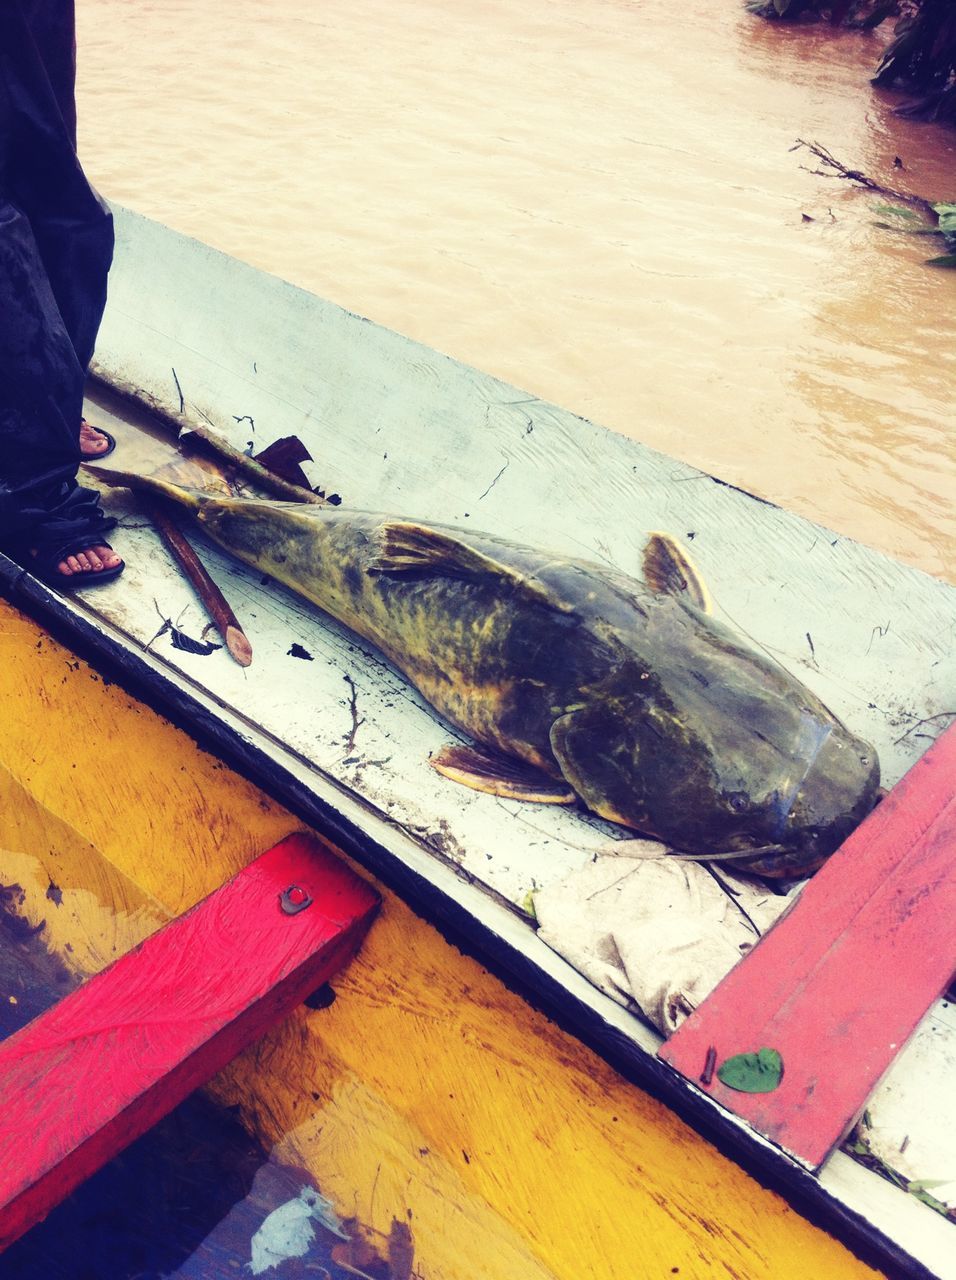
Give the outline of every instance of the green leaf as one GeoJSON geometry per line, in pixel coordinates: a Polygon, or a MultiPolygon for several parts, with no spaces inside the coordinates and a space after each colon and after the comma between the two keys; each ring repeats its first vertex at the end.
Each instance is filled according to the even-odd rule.
{"type": "Polygon", "coordinates": [[[951,1219],[951,1212],[948,1206],[931,1195],[931,1193],[922,1191],[916,1191],[911,1193],[917,1199],[939,1214],[951,1219]]]}
{"type": "Polygon", "coordinates": [[[936,212],[939,218],[939,230],[943,232],[956,233],[956,203],[941,202],[932,204],[932,209],[936,212]]]}
{"type": "Polygon", "coordinates": [[[956,267],[956,253],[943,255],[926,260],[926,265],[932,265],[945,268],[952,268],[956,267]]]}
{"type": "Polygon", "coordinates": [[[775,1090],[780,1084],[783,1074],[783,1060],[778,1051],[772,1048],[764,1047],[756,1052],[748,1052],[729,1057],[718,1069],[717,1074],[722,1083],[737,1091],[749,1093],[766,1093],[775,1090]]]}

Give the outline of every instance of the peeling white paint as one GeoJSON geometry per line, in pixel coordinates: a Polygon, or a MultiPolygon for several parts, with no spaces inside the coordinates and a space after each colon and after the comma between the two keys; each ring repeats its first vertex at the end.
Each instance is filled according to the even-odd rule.
{"type": "Polygon", "coordinates": [[[350,1239],[345,1233],[331,1203],[312,1187],[303,1186],[298,1196],[280,1205],[267,1216],[251,1240],[251,1260],[247,1265],[254,1275],[259,1275],[289,1259],[304,1257],[316,1237],[314,1225],[316,1221],[343,1241],[350,1239]]]}

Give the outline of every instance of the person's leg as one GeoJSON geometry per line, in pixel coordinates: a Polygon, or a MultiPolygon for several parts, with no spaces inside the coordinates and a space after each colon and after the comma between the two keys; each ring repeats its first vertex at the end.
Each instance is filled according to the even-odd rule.
{"type": "Polygon", "coordinates": [[[7,493],[40,492],[73,479],[80,459],[75,427],[82,411],[83,373],[47,279],[30,224],[23,212],[0,193],[0,461],[0,471],[7,493]]]}
{"type": "Polygon", "coordinates": [[[69,0],[12,0],[16,65],[12,69],[12,125],[10,171],[13,200],[29,219],[52,292],[84,373],[88,368],[106,301],[107,281],[114,245],[112,216],[83,173],[76,154],[74,91],[75,76],[73,3],[69,0]]]}
{"type": "MultiPolygon", "coordinates": [[[[121,563],[107,548],[102,535],[113,523],[100,512],[95,494],[76,485],[84,375],[84,344],[90,349],[103,301],[69,303],[70,227],[85,219],[90,228],[98,225],[88,202],[100,207],[82,178],[70,140],[70,130],[38,56],[19,0],[6,0],[0,9],[0,538],[7,549],[17,543],[28,546],[52,577],[76,578],[115,568],[121,563]],[[14,194],[22,190],[32,203],[48,253],[45,261],[33,223],[14,194]],[[51,263],[62,292],[57,298],[47,265],[51,263]],[[56,169],[63,176],[63,192],[56,191],[56,169]],[[46,211],[36,203],[46,197],[52,202],[46,211]],[[61,248],[53,248],[58,222],[61,248]]],[[[90,236],[81,234],[77,240],[79,271],[89,280],[90,236]]],[[[104,276],[102,243],[97,256],[104,276]]]]}
{"type": "Polygon", "coordinates": [[[103,534],[113,524],[99,510],[95,494],[76,485],[75,477],[79,458],[78,434],[74,425],[81,415],[84,375],[47,281],[28,220],[18,208],[0,196],[0,541],[6,546],[20,544],[38,552],[64,578],[116,568],[122,561],[104,543],[103,534]],[[48,559],[63,549],[62,559],[48,559]]]}

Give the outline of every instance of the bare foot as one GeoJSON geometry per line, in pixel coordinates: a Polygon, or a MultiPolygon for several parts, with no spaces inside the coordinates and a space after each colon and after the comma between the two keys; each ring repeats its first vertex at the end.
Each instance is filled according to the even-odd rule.
{"type": "Polygon", "coordinates": [[[72,555],[57,564],[57,571],[64,576],[68,577],[80,572],[96,572],[117,567],[121,562],[121,558],[110,547],[103,545],[96,545],[72,555]]]}
{"type": "Polygon", "coordinates": [[[80,428],[80,449],[82,458],[93,458],[100,457],[110,449],[111,441],[108,435],[83,419],[80,428]]]}

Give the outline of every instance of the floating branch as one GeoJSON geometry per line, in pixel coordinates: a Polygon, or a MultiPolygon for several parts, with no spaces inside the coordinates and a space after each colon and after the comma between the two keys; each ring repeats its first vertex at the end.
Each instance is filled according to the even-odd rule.
{"type": "Polygon", "coordinates": [[[932,202],[920,196],[890,188],[875,181],[861,171],[852,169],[838,160],[824,147],[818,143],[797,139],[791,150],[808,149],[824,167],[819,169],[809,171],[820,176],[835,177],[853,182],[863,188],[884,196],[904,202],[918,208],[935,223],[938,217],[932,202]]]}

